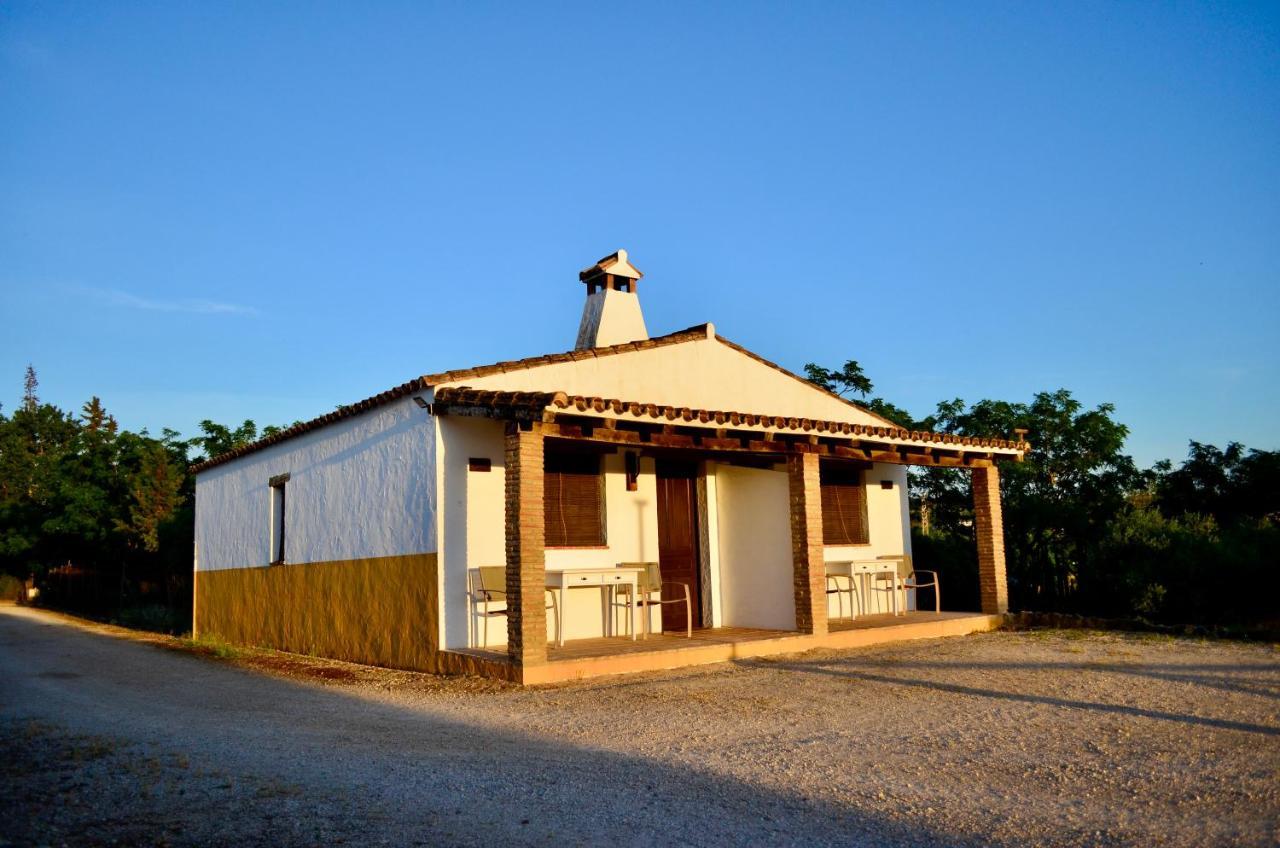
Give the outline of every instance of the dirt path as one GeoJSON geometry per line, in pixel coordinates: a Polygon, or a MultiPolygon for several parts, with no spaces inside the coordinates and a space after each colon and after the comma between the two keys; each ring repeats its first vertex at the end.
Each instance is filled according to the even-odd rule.
{"type": "Polygon", "coordinates": [[[289,678],[114,637],[41,612],[0,606],[0,844],[431,844],[662,845],[1275,844],[1280,834],[1280,659],[1273,647],[1077,633],[1002,633],[845,652],[826,652],[532,691],[275,656],[289,678]]]}

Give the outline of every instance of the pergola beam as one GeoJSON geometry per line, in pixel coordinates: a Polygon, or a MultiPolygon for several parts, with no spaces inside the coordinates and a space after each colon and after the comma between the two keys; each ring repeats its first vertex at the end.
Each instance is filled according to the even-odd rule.
{"type": "Polygon", "coordinates": [[[603,423],[606,419],[550,415],[554,420],[541,423],[537,426],[548,438],[659,449],[686,450],[711,453],[768,455],[782,459],[789,455],[813,454],[843,460],[929,467],[958,468],[983,468],[992,466],[1001,459],[1015,459],[984,450],[967,451],[962,448],[940,448],[886,444],[882,442],[864,442],[856,437],[845,440],[829,436],[751,431],[733,431],[722,428],[705,430],[679,425],[613,420],[612,427],[603,423]]]}

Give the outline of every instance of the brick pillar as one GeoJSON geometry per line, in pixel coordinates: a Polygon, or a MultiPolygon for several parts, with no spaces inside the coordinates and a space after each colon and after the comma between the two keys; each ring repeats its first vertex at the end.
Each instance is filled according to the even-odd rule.
{"type": "Polygon", "coordinates": [[[522,430],[516,422],[508,422],[505,434],[505,508],[508,653],[514,663],[525,667],[545,663],[547,658],[544,543],[544,436],[535,429],[522,430]]]}
{"type": "Polygon", "coordinates": [[[1008,612],[1008,598],[1001,499],[998,468],[994,465],[984,467],[975,467],[971,469],[975,528],[978,553],[980,588],[982,612],[989,614],[1003,614],[1008,612]]]}
{"type": "Polygon", "coordinates": [[[790,521],[794,572],[793,577],[797,631],[824,636],[828,631],[821,501],[818,455],[808,453],[788,456],[787,464],[790,498],[790,521]]]}

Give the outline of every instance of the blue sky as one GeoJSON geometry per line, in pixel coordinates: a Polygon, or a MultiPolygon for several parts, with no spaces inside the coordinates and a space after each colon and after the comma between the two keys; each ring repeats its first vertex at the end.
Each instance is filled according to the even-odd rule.
{"type": "Polygon", "coordinates": [[[859,359],[883,396],[921,415],[945,398],[1029,400],[1035,391],[1069,387],[1084,403],[1114,402],[1139,462],[1184,455],[1187,439],[1280,449],[1280,6],[1173,4],[603,4],[247,3],[8,3],[0,11],[0,401],[13,408],[28,361],[38,367],[43,398],[73,409],[96,393],[126,427],[193,431],[199,419],[280,423],[311,417],[426,372],[571,348],[584,294],[575,272],[621,246],[647,275],[640,294],[652,334],[712,320],[723,335],[791,368],[859,359]]]}

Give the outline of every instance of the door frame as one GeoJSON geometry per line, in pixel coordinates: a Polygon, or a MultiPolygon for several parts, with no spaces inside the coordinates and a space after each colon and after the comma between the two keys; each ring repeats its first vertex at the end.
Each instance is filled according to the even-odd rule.
{"type": "Polygon", "coordinates": [[[707,612],[710,588],[705,584],[707,553],[705,549],[705,523],[700,504],[706,495],[700,496],[700,490],[705,492],[704,471],[702,464],[692,458],[655,455],[656,505],[659,544],[658,557],[661,566],[662,530],[669,505],[664,496],[663,479],[687,479],[689,483],[689,510],[690,542],[692,549],[692,580],[690,584],[690,613],[693,629],[709,627],[707,612]],[[670,473],[673,466],[679,467],[680,473],[670,473]]]}

